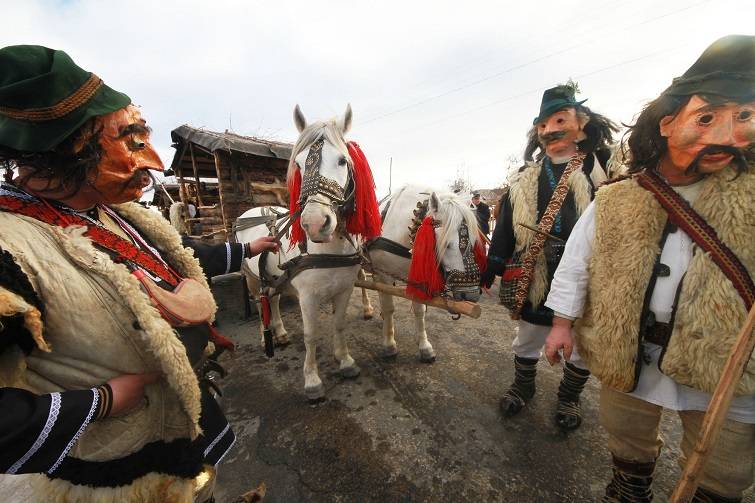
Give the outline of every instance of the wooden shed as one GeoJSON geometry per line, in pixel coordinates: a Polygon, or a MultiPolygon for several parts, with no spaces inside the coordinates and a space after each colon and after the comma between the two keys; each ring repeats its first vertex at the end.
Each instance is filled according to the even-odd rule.
{"type": "Polygon", "coordinates": [[[193,225],[191,234],[216,241],[232,240],[232,226],[237,217],[252,207],[271,205],[288,206],[288,192],[286,184],[286,172],[293,145],[254,137],[247,137],[228,132],[220,133],[184,125],[172,130],[171,136],[176,152],[171,166],[178,183],[178,195],[184,204],[194,204],[198,209],[198,216],[189,220],[193,225]]]}

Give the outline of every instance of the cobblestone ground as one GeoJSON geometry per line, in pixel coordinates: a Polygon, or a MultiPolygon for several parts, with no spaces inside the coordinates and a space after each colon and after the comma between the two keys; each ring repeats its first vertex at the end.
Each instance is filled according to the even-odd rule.
{"type": "MultiPolygon", "coordinates": [[[[349,308],[347,336],[351,353],[363,372],[357,379],[345,380],[338,375],[329,332],[321,335],[318,359],[320,374],[327,391],[327,401],[311,406],[304,397],[302,369],[304,350],[300,312],[295,302],[286,302],[281,311],[292,343],[268,360],[259,345],[258,320],[243,320],[241,284],[232,274],[214,282],[213,288],[221,306],[219,317],[221,331],[239,344],[239,350],[222,361],[231,374],[222,383],[224,394],[222,403],[239,439],[220,466],[217,501],[225,503],[263,481],[267,488],[266,502],[597,502],[610,475],[606,437],[597,423],[598,382],[591,378],[583,395],[584,424],[578,431],[564,436],[554,425],[553,416],[561,370],[540,362],[536,397],[518,417],[504,421],[498,413],[498,400],[514,376],[511,349],[515,328],[495,296],[482,298],[482,318],[453,321],[448,313],[432,308],[427,315],[428,334],[438,356],[433,365],[419,362],[409,301],[396,300],[398,358],[389,362],[380,359],[381,325],[377,295],[369,293],[378,316],[363,321],[360,297],[355,291],[349,308]]],[[[656,470],[656,501],[666,501],[680,473],[677,466],[680,425],[676,415],[666,414],[661,433],[666,444],[656,470]]],[[[752,488],[745,501],[755,502],[752,488]]],[[[329,317],[324,307],[320,316],[329,317]]]]}

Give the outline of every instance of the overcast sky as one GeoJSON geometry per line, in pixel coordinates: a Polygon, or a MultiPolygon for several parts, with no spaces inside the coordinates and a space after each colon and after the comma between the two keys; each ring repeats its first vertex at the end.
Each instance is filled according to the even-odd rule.
{"type": "Polygon", "coordinates": [[[410,182],[444,186],[460,172],[478,188],[498,186],[505,178],[508,157],[522,155],[526,133],[538,111],[543,90],[572,78],[578,82],[587,105],[615,120],[626,122],[689,67],[709,43],[726,34],[754,34],[755,2],[747,0],[490,1],[284,1],[84,1],[0,0],[0,45],[39,44],[67,51],[80,66],[101,76],[107,84],[131,96],[153,128],[153,141],[167,165],[173,157],[169,131],[184,123],[213,130],[292,141],[297,137],[291,114],[297,102],[308,119],[321,119],[341,114],[349,102],[354,110],[354,125],[349,138],[358,141],[370,160],[381,196],[387,191],[389,159],[393,157],[393,187],[410,182]]]}

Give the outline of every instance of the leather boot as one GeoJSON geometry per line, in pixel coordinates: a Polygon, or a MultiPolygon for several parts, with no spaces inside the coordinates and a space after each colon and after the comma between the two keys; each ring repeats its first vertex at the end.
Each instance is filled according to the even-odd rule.
{"type": "Polygon", "coordinates": [[[500,401],[500,409],[504,416],[509,417],[517,414],[523,409],[525,404],[534,396],[535,390],[535,384],[536,370],[538,359],[524,358],[515,355],[514,363],[515,367],[515,374],[514,381],[500,401]]]}
{"type": "Polygon", "coordinates": [[[652,487],[652,476],[655,466],[655,461],[645,463],[623,460],[613,455],[613,477],[606,489],[605,495],[602,500],[602,503],[647,503],[651,502],[653,498],[652,487]]]}
{"type": "Polygon", "coordinates": [[[558,427],[565,431],[570,431],[580,427],[582,420],[579,398],[590,375],[588,370],[581,369],[566,361],[563,377],[559,386],[558,395],[558,403],[555,418],[556,423],[558,427]]]}

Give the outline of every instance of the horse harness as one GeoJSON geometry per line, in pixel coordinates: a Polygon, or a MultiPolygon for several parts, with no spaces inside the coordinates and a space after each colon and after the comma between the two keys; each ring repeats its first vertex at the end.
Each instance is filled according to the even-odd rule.
{"type": "Polygon", "coordinates": [[[350,164],[346,187],[341,187],[338,182],[320,174],[324,137],[320,137],[311,145],[306,159],[299,202],[299,210],[292,214],[269,216],[263,222],[267,224],[271,235],[275,236],[277,241],[286,233],[294,221],[299,218],[305,206],[310,202],[326,204],[320,201],[308,199],[314,195],[320,194],[331,200],[331,206],[338,216],[337,228],[355,248],[355,253],[347,255],[333,254],[307,254],[306,240],[298,244],[302,254],[277,266],[284,271],[280,276],[271,275],[266,270],[265,265],[270,252],[265,251],[260,254],[260,278],[261,288],[268,290],[270,296],[275,295],[299,273],[306,270],[350,267],[363,264],[363,256],[345,229],[345,216],[354,211],[355,199],[355,187],[350,164]],[[285,225],[281,230],[276,232],[277,222],[286,218],[285,225]]]}
{"type": "MultiPolygon", "coordinates": [[[[473,254],[465,251],[469,249],[470,238],[467,225],[463,223],[459,229],[459,246],[462,251],[464,266],[464,271],[451,270],[447,274],[445,270],[441,271],[445,278],[448,286],[459,288],[475,288],[479,283],[475,278],[479,277],[479,268],[475,261],[473,254]]],[[[382,269],[375,267],[369,259],[370,252],[380,250],[403,258],[412,259],[412,252],[410,248],[387,238],[380,236],[366,243],[363,247],[368,265],[373,272],[378,272],[392,277],[400,281],[407,282],[407,278],[403,278],[382,269]]],[[[420,226],[429,212],[429,199],[416,202],[416,207],[413,211],[413,218],[412,223],[409,227],[410,241],[413,244],[420,226]]],[[[381,214],[381,220],[384,222],[390,207],[390,201],[381,214]]],[[[438,227],[442,225],[440,221],[433,219],[433,226],[438,227]]]]}

